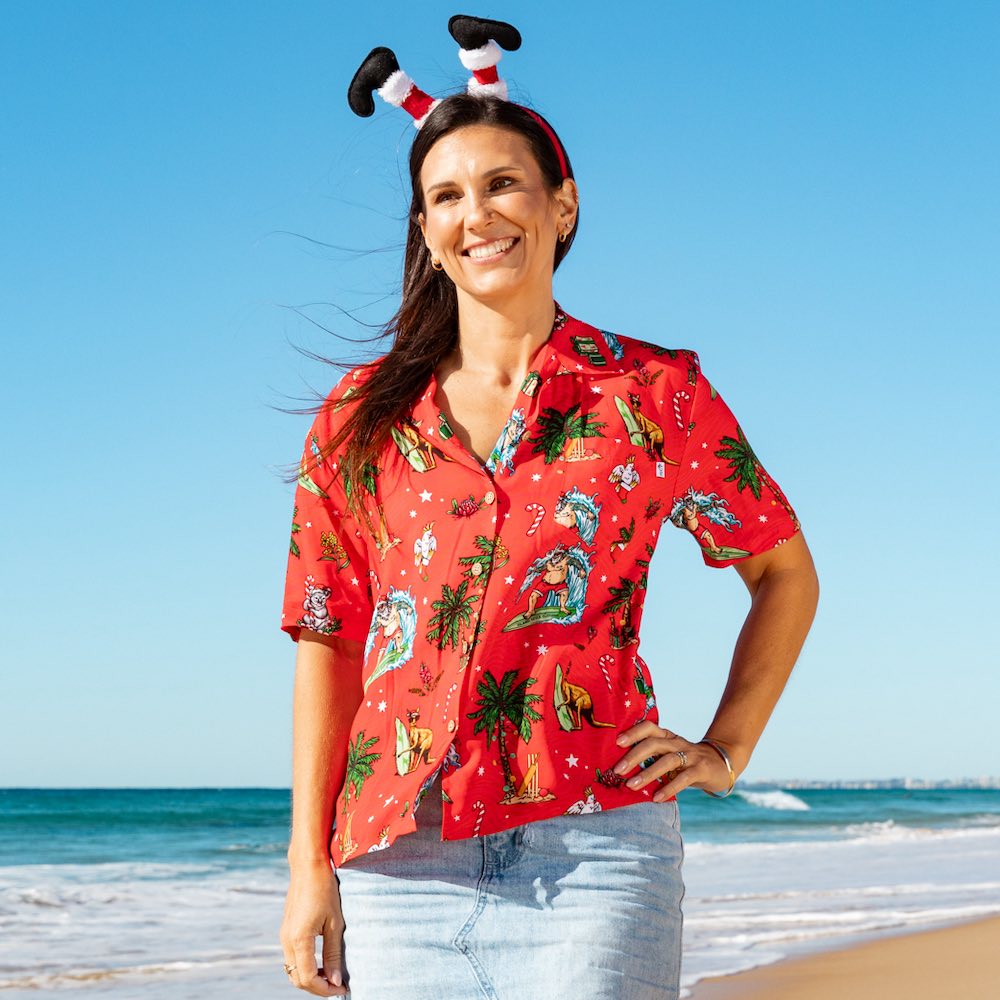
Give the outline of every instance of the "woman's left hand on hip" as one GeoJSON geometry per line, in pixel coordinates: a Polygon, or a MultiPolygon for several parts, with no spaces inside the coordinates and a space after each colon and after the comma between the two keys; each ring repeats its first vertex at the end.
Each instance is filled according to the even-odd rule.
{"type": "Polygon", "coordinates": [[[647,719],[621,732],[618,745],[628,750],[613,769],[615,773],[623,775],[650,758],[656,758],[624,783],[631,789],[640,789],[662,777],[668,778],[651,797],[655,802],[665,801],[685,788],[690,787],[714,791],[724,791],[729,785],[729,774],[720,754],[707,744],[693,743],[647,719]]]}

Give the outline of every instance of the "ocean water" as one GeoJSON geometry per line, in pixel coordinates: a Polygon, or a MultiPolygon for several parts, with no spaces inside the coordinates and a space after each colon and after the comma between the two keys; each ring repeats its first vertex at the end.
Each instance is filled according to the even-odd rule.
{"type": "MultiPolygon", "coordinates": [[[[259,1000],[294,996],[281,969],[282,956],[277,940],[284,899],[289,806],[288,790],[252,789],[150,790],[44,790],[0,789],[0,1000],[57,992],[99,997],[193,1000],[218,996],[259,1000]]],[[[865,790],[776,788],[741,790],[723,801],[690,791],[680,797],[686,878],[684,984],[688,990],[699,979],[886,933],[934,926],[1000,913],[1000,789],[865,790]]]]}

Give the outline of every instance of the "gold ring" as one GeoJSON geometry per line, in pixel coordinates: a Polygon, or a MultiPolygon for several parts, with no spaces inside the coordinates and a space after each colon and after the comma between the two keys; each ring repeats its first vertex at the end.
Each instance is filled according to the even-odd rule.
{"type": "Polygon", "coordinates": [[[296,967],[295,965],[284,964],[283,968],[286,974],[289,975],[293,972],[296,967]]]}
{"type": "Polygon", "coordinates": [[[680,763],[680,767],[684,768],[688,766],[688,762],[686,753],[682,750],[680,751],[676,751],[676,755],[678,756],[680,763]]]}

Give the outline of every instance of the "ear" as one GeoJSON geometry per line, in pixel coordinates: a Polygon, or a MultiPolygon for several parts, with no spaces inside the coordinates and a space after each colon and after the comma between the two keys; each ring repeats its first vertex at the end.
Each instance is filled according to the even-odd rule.
{"type": "Polygon", "coordinates": [[[426,243],[426,218],[422,212],[418,213],[417,220],[423,236],[426,243]]]}
{"type": "Polygon", "coordinates": [[[554,196],[559,206],[559,221],[562,226],[575,225],[579,203],[579,192],[575,181],[571,178],[565,178],[559,188],[555,190],[554,196]]]}

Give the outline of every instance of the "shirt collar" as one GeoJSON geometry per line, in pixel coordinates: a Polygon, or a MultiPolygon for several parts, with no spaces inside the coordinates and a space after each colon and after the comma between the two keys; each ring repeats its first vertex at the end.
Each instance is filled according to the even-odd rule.
{"type": "MultiPolygon", "coordinates": [[[[556,302],[554,323],[549,338],[537,351],[518,398],[522,405],[530,405],[537,394],[537,386],[547,384],[555,377],[571,375],[579,379],[603,375],[618,374],[620,368],[613,358],[606,339],[600,330],[569,315],[556,302]],[[532,380],[532,372],[537,372],[537,382],[532,380]]],[[[449,438],[451,433],[446,420],[434,401],[437,388],[436,376],[432,371],[422,392],[413,405],[411,415],[420,428],[421,434],[429,438],[450,457],[480,467],[475,459],[449,438]]]]}
{"type": "Polygon", "coordinates": [[[549,340],[546,345],[549,349],[543,357],[540,372],[543,382],[555,375],[570,373],[575,375],[586,374],[606,374],[610,371],[617,371],[617,366],[612,367],[613,362],[606,340],[600,330],[567,314],[557,303],[555,320],[549,340]]]}

